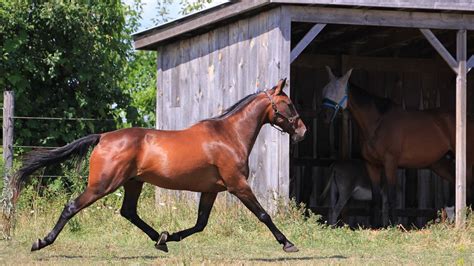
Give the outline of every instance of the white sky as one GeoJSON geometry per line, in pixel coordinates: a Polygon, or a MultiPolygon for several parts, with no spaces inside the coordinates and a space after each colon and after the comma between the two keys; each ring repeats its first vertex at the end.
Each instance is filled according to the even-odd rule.
{"type": "MultiPolygon", "coordinates": [[[[142,0],[143,6],[143,11],[142,16],[141,25],[137,31],[141,31],[153,27],[154,25],[152,21],[153,18],[156,17],[157,9],[156,11],[157,4],[159,0],[142,0]]],[[[172,5],[170,5],[169,9],[170,13],[169,16],[171,20],[179,18],[181,16],[179,13],[181,8],[178,0],[174,0],[172,5]]],[[[227,0],[214,0],[212,4],[207,6],[211,6],[225,2],[227,0]]],[[[133,3],[133,0],[123,0],[124,3],[129,4],[133,3]]],[[[189,0],[192,1],[194,0],[189,0]]]]}

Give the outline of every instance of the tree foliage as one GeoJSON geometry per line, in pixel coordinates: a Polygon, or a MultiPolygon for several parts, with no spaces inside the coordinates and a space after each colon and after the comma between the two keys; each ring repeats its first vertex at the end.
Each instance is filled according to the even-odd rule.
{"type": "MultiPolygon", "coordinates": [[[[133,126],[153,127],[155,123],[156,52],[133,51],[131,34],[138,29],[142,7],[141,1],[137,0],[130,6],[117,1],[92,1],[88,2],[55,0],[49,1],[10,1],[0,0],[0,86],[1,90],[10,89],[15,90],[15,116],[27,117],[94,118],[98,121],[80,121],[15,119],[15,142],[19,145],[59,146],[93,132],[102,132],[112,130],[118,127],[133,126]]],[[[182,14],[187,14],[202,8],[212,0],[157,0],[158,5],[155,23],[161,23],[168,20],[169,8],[171,4],[180,4],[182,14]]]]}
{"type": "Polygon", "coordinates": [[[35,145],[56,146],[64,144],[89,133],[107,131],[116,128],[115,120],[121,110],[125,111],[129,120],[135,120],[138,112],[130,105],[131,99],[121,86],[126,76],[125,69],[132,52],[130,36],[131,30],[125,18],[132,10],[118,1],[92,1],[87,4],[80,4],[75,1],[58,1],[0,1],[0,52],[1,56],[0,67],[0,88],[15,90],[16,116],[33,116],[70,118],[76,117],[101,119],[97,121],[73,121],[39,120],[15,119],[15,141],[22,145],[35,145]]]}

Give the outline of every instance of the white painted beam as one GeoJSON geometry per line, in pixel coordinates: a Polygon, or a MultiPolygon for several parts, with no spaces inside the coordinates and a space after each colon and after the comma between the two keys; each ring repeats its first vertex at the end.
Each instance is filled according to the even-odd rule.
{"type": "Polygon", "coordinates": [[[290,62],[291,64],[316,37],[324,28],[327,24],[315,24],[317,25],[313,26],[303,38],[295,47],[291,52],[290,57],[290,62]]]}
{"type": "Polygon", "coordinates": [[[429,42],[435,49],[440,55],[448,64],[453,70],[456,74],[458,71],[458,63],[444,46],[436,37],[432,32],[431,30],[427,29],[420,29],[421,32],[429,42]]]}
{"type": "Polygon", "coordinates": [[[466,211],[466,132],[467,124],[466,111],[467,94],[466,90],[467,84],[467,66],[466,62],[467,54],[467,37],[466,30],[458,30],[457,35],[457,55],[458,67],[456,83],[456,144],[455,165],[456,169],[455,194],[456,199],[455,204],[456,215],[455,219],[456,227],[462,227],[465,225],[466,211]]]}
{"type": "Polygon", "coordinates": [[[474,55],[472,55],[467,62],[467,70],[468,68],[467,72],[469,72],[473,67],[474,69],[474,55]]]}

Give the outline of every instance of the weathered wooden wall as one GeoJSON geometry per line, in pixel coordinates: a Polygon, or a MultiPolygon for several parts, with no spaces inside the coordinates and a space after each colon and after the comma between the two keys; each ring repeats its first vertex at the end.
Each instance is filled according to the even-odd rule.
{"type": "MultiPolygon", "coordinates": [[[[276,8],[229,24],[225,24],[215,30],[190,38],[178,41],[159,48],[157,91],[157,129],[183,129],[205,118],[216,116],[241,98],[256,91],[272,87],[280,78],[289,77],[289,59],[290,49],[289,45],[290,33],[289,20],[281,19],[282,8],[276,8]]],[[[249,183],[264,207],[273,212],[277,198],[288,199],[289,167],[289,140],[287,135],[283,135],[269,126],[263,126],[250,157],[250,170],[249,183]]],[[[157,203],[165,202],[170,195],[187,198],[197,199],[198,193],[167,192],[157,188],[157,203]]],[[[227,201],[232,201],[231,196],[226,194],[227,201]]]]}
{"type": "MultiPolygon", "coordinates": [[[[355,84],[378,96],[390,98],[408,109],[417,110],[440,108],[454,111],[455,97],[455,76],[446,64],[440,59],[388,58],[318,55],[304,54],[293,63],[291,70],[293,84],[292,97],[306,124],[311,130],[306,138],[292,154],[292,175],[290,194],[300,202],[304,202],[311,208],[321,207],[318,198],[325,186],[329,176],[329,164],[336,160],[341,158],[342,134],[341,130],[342,116],[338,116],[333,126],[328,126],[318,119],[316,111],[320,109],[322,88],[328,83],[328,76],[323,66],[328,65],[340,74],[350,68],[355,68],[350,81],[355,84]]],[[[399,169],[398,209],[438,209],[442,207],[449,190],[448,183],[427,169],[399,169]]],[[[349,152],[352,158],[361,158],[357,134],[357,128],[349,118],[350,131],[347,137],[349,144],[349,152]]],[[[400,217],[400,222],[407,224],[413,224],[421,225],[426,222],[426,218],[406,218],[400,217]]],[[[474,84],[468,82],[468,100],[472,95],[474,84]]],[[[368,224],[368,219],[359,217],[357,221],[368,224]]],[[[368,207],[354,202],[351,207],[368,207]]],[[[468,108],[469,113],[473,113],[474,105],[470,104],[468,108]]]]}

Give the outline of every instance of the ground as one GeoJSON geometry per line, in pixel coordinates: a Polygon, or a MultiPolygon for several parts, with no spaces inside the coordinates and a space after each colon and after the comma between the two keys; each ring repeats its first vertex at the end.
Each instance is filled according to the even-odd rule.
{"type": "MultiPolygon", "coordinates": [[[[25,208],[17,213],[17,223],[12,240],[0,240],[0,264],[116,264],[223,264],[227,265],[270,264],[312,265],[317,264],[451,264],[474,264],[474,217],[470,216],[466,228],[459,230],[448,224],[435,224],[425,229],[406,231],[402,228],[393,227],[382,230],[352,230],[348,228],[332,229],[315,221],[317,217],[304,218],[296,208],[288,208],[275,215],[275,222],[291,241],[297,245],[301,252],[288,254],[283,251],[266,227],[242,207],[227,207],[223,204],[218,204],[211,215],[210,222],[205,231],[192,236],[178,243],[169,243],[169,253],[164,253],[154,248],[154,242],[118,214],[119,203],[102,201],[93,205],[77,216],[67,225],[54,244],[34,253],[29,252],[32,243],[35,239],[44,237],[53,226],[62,208],[60,204],[55,202],[44,207],[32,206],[30,212],[25,208]]],[[[163,204],[154,207],[153,198],[145,198],[140,204],[139,211],[143,218],[159,230],[173,231],[191,226],[195,222],[196,208],[183,203],[163,204]]]]}

